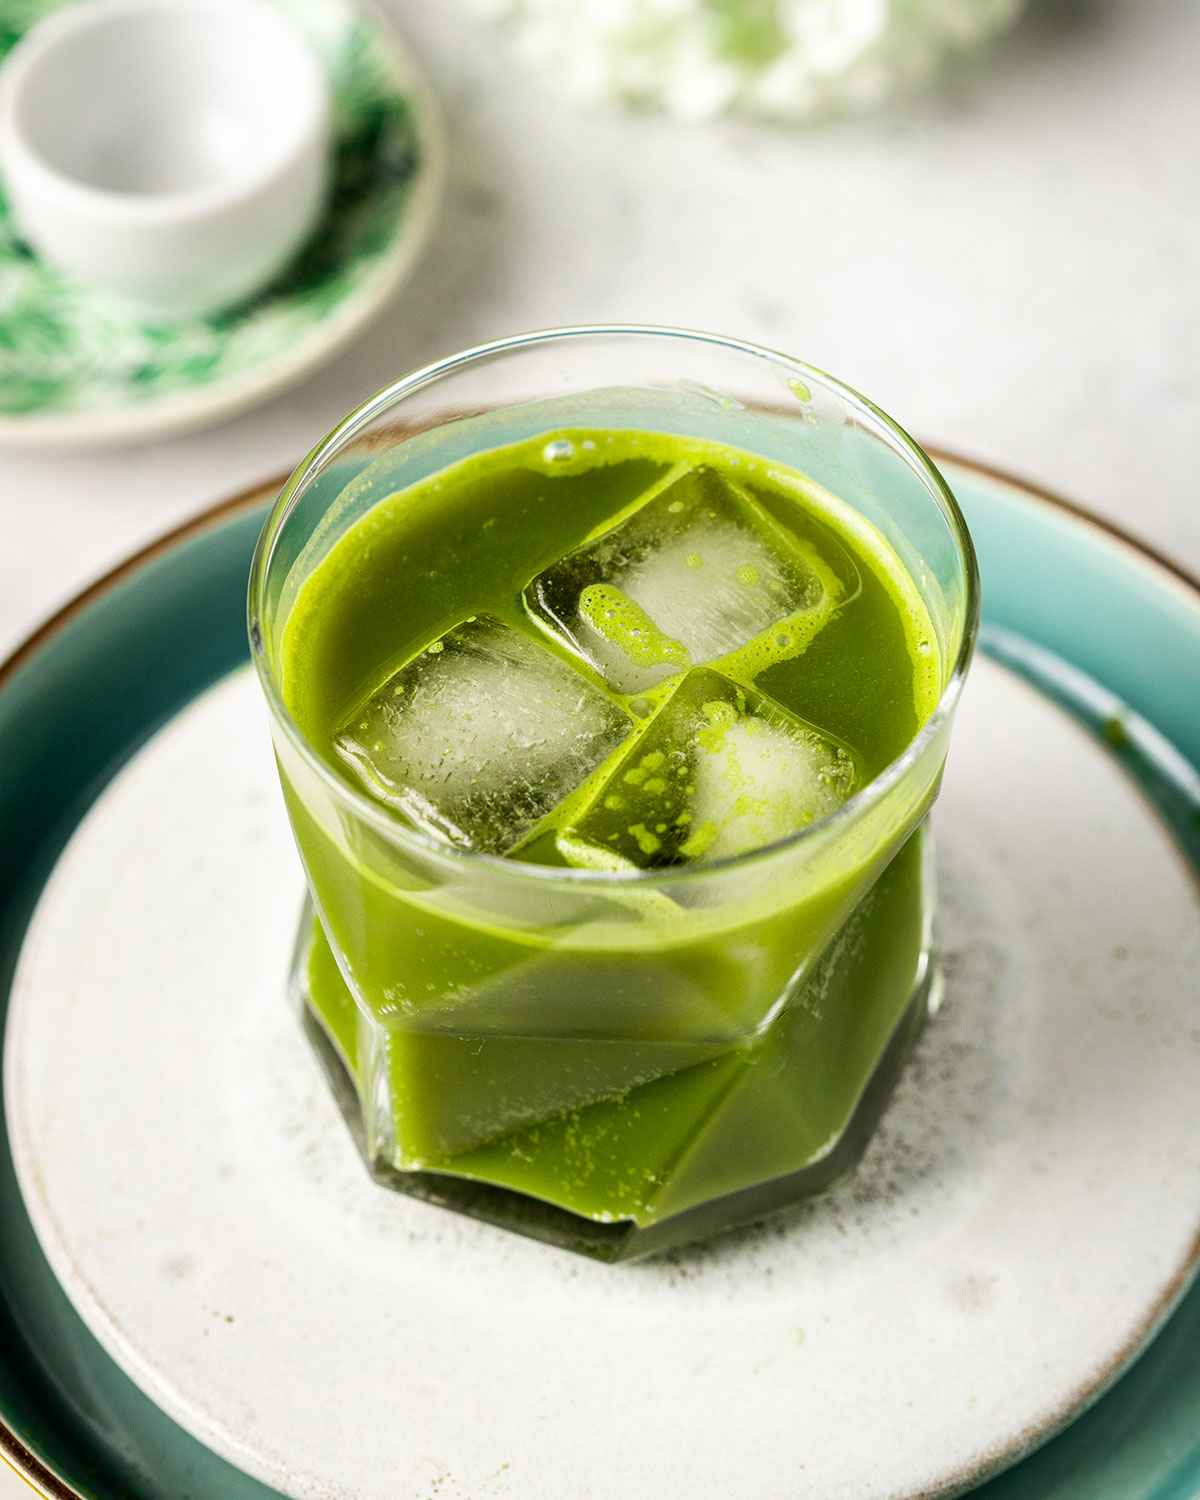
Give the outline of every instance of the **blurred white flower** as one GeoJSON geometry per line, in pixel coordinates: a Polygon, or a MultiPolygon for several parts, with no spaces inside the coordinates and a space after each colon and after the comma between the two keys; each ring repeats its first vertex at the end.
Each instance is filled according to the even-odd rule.
{"type": "Polygon", "coordinates": [[[1014,22],[1026,0],[468,0],[483,15],[506,23],[519,57],[551,73],[568,94],[590,103],[614,101],[662,110],[684,120],[704,119],[732,109],[777,119],[797,120],[840,110],[868,108],[929,76],[951,53],[979,44],[1014,22]]]}

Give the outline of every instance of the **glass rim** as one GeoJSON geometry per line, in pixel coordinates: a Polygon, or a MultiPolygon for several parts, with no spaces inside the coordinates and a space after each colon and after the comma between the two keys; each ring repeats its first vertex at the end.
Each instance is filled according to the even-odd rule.
{"type": "Polygon", "coordinates": [[[973,654],[980,619],[980,582],[976,552],[966,521],[949,485],[925,450],[905,429],[865,395],[816,366],[751,341],[679,327],[634,323],[568,325],[506,336],[443,357],[402,376],[363,401],[321,438],[293,470],[266,518],[254,549],[248,582],[247,621],[252,659],[271,713],[300,757],[334,796],[388,840],[457,864],[460,868],[490,871],[507,878],[600,891],[705,880],[768,861],[778,855],[828,836],[858,820],[899,783],[954,714],[973,654]],[[901,753],[833,812],[778,840],[704,864],[621,871],[542,865],[457,846],[404,823],[341,776],[310,743],[288,709],[268,663],[260,622],[269,568],[280,532],[311,478],[386,411],[412,395],[468,366],[524,348],[605,337],[676,341],[703,345],[756,359],[813,382],[855,408],[886,433],[925,480],[950,527],[957,546],[965,585],[965,607],[962,634],[952,667],[933,710],[901,753]]]}

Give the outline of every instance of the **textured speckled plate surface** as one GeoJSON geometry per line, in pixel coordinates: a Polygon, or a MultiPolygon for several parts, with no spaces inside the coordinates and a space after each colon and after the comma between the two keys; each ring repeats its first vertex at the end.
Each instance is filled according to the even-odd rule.
{"type": "MultiPolygon", "coordinates": [[[[217,316],[148,324],[102,294],[61,276],[26,247],[0,195],[0,444],[66,446],[140,441],[224,418],[282,389],[334,354],[370,322],[412,267],[428,235],[442,182],[442,135],[433,99],[410,54],[386,21],[353,0],[275,0],[310,40],[327,68],[334,105],[335,151],[331,196],[319,228],[278,280],[245,304],[217,316]]],[[[0,0],[0,58],[35,21],[65,0],[0,0]]]]}
{"type": "MultiPolygon", "coordinates": [[[[240,659],[240,592],[259,510],[236,507],[109,585],[29,649],[0,692],[0,741],[13,774],[0,797],[7,903],[0,953],[11,966],[46,874],[69,838],[39,905],[16,975],[6,1056],[6,1103],[29,1206],[56,1271],[106,1349],[184,1425],[288,1494],[407,1497],[673,1494],[868,1500],[954,1493],[1035,1446],[1098,1396],[1156,1330],[1184,1291],[1197,1254],[1200,1148],[1191,1126],[1200,1068],[1194,989],[1200,942],[1193,857],[1200,839],[1193,769],[1158,734],[1199,758],[1200,594],[1124,543],[1011,484],[951,465],[950,476],[981,547],[991,654],[972,679],[940,809],[948,996],[860,1173],[823,1203],[659,1263],[616,1270],[589,1264],[371,1187],[278,994],[299,888],[282,819],[253,687],[241,673],[196,696],[240,659]]],[[[0,1390],[9,1452],[53,1493],[94,1496],[264,1495],[140,1396],[76,1317],[41,1257],[5,1157],[1,1159],[0,1390]]],[[[1200,1474],[1200,1303],[1193,1293],[1133,1372],[1068,1432],[985,1489],[989,1500],[1192,1500],[1200,1474]]]]}

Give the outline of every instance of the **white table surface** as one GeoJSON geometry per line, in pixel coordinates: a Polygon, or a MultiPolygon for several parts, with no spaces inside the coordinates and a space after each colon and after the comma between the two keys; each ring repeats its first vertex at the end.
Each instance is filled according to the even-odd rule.
{"type": "MultiPolygon", "coordinates": [[[[702,128],[575,110],[538,78],[511,74],[494,39],[448,0],[389,0],[429,68],[446,106],[453,160],[446,208],[430,254],[388,315],[353,349],[291,392],[220,427],[152,446],[82,454],[0,452],[0,655],[93,577],[167,527],[236,490],[286,468],[349,407],[404,370],[487,337],[549,324],[625,319],[686,324],[758,338],[831,370],[867,392],[923,439],[1013,469],[1094,507],[1200,572],[1200,7],[1185,0],[1030,0],[1030,18],[979,67],[922,103],[891,114],[794,134],[729,123],[702,128]]],[[[0,1472],[0,1500],[28,1492],[0,1472]]]]}

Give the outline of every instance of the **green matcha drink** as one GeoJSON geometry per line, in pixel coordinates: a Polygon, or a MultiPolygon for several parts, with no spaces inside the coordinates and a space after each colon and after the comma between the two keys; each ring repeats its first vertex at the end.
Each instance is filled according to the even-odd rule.
{"type": "Polygon", "coordinates": [[[724,1224],[820,1186],[855,1157],[886,1094],[884,1076],[921,1020],[928,977],[929,870],[923,820],[939,780],[946,733],[933,733],[955,646],[926,569],[913,569],[869,516],[799,469],[705,436],[574,421],[496,443],[494,430],[456,423],[422,438],[420,473],[385,493],[386,460],[367,468],[291,550],[273,603],[268,667],[283,788],[317,912],[297,976],[307,1009],[354,1090],[368,1161],[392,1182],[470,1182],[523,1195],[598,1224],[628,1223],[656,1245],[724,1224]]]}

